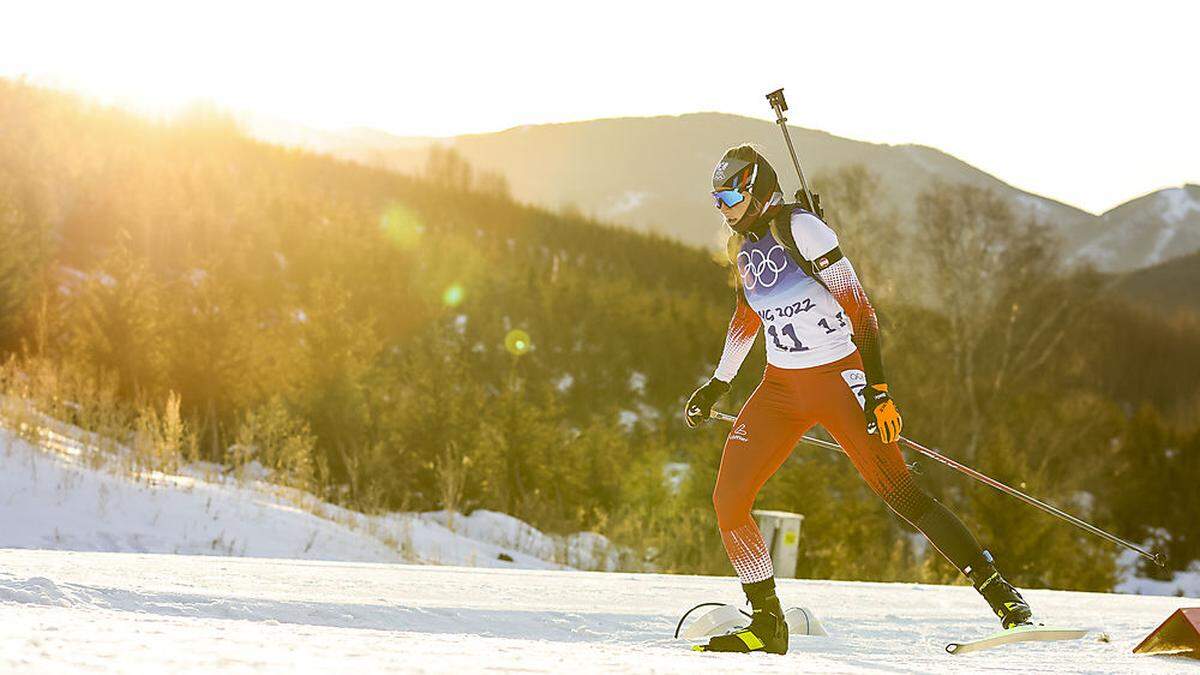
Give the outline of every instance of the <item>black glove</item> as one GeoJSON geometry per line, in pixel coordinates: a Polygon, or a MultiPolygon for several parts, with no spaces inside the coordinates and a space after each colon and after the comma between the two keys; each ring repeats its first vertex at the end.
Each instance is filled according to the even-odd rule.
{"type": "Polygon", "coordinates": [[[730,387],[729,383],[719,380],[714,377],[694,392],[689,399],[685,408],[685,421],[690,428],[694,428],[709,418],[713,407],[719,398],[729,391],[730,387]]]}
{"type": "Polygon", "coordinates": [[[869,434],[874,435],[878,433],[883,443],[893,443],[899,439],[902,426],[902,419],[894,402],[888,393],[888,385],[880,383],[868,386],[861,392],[865,399],[864,411],[866,422],[866,429],[869,434]]]}

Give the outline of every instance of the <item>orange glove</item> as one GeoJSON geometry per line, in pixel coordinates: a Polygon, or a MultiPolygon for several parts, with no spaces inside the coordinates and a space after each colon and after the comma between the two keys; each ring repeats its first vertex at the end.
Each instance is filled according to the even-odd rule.
{"type": "Polygon", "coordinates": [[[864,411],[866,420],[866,428],[868,433],[873,435],[878,433],[883,443],[893,443],[899,440],[902,427],[902,419],[894,401],[888,393],[888,384],[881,383],[867,386],[862,393],[865,399],[864,411]]]}

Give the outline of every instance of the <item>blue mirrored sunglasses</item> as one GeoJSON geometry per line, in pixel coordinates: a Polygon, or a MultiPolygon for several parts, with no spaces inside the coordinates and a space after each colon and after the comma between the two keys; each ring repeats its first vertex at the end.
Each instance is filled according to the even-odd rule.
{"type": "Polygon", "coordinates": [[[745,199],[745,195],[738,191],[732,190],[722,190],[712,192],[715,204],[718,208],[723,204],[726,208],[731,208],[745,199]]]}

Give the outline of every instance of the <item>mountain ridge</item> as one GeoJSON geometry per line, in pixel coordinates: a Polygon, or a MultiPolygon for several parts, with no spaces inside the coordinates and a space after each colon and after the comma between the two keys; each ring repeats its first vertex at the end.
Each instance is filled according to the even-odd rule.
{"type": "MultiPolygon", "coordinates": [[[[517,199],[553,208],[573,208],[599,218],[711,248],[723,238],[723,227],[706,194],[711,166],[725,148],[740,142],[755,142],[778,169],[787,194],[799,186],[775,122],[715,111],[643,117],[620,117],[516,126],[500,131],[441,137],[407,137],[361,128],[344,133],[321,132],[307,147],[344,158],[411,173],[421,171],[430,146],[451,146],[476,168],[505,175],[517,199]]],[[[1064,258],[1072,265],[1090,264],[1107,273],[1146,268],[1200,249],[1200,197],[1184,205],[1181,222],[1169,222],[1170,205],[1164,201],[1128,210],[1129,205],[1179,187],[1173,186],[1135,198],[1099,215],[1047,196],[1021,189],[941,149],[918,143],[891,144],[849,139],[822,130],[788,125],[808,177],[820,187],[821,177],[858,163],[879,176],[884,203],[911,232],[915,222],[915,196],[938,180],[998,190],[1019,213],[1048,223],[1064,244],[1064,258]]],[[[260,123],[250,133],[266,140],[296,144],[295,136],[280,138],[260,123]]]]}

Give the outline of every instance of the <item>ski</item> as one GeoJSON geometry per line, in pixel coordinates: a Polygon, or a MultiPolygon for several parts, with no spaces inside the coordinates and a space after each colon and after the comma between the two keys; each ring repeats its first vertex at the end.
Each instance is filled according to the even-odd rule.
{"type": "Polygon", "coordinates": [[[953,642],[946,645],[945,649],[949,654],[958,655],[979,651],[1011,643],[1037,641],[1052,641],[1071,640],[1083,638],[1089,631],[1081,629],[1055,628],[1040,626],[1018,626],[975,641],[960,643],[953,642]]]}

